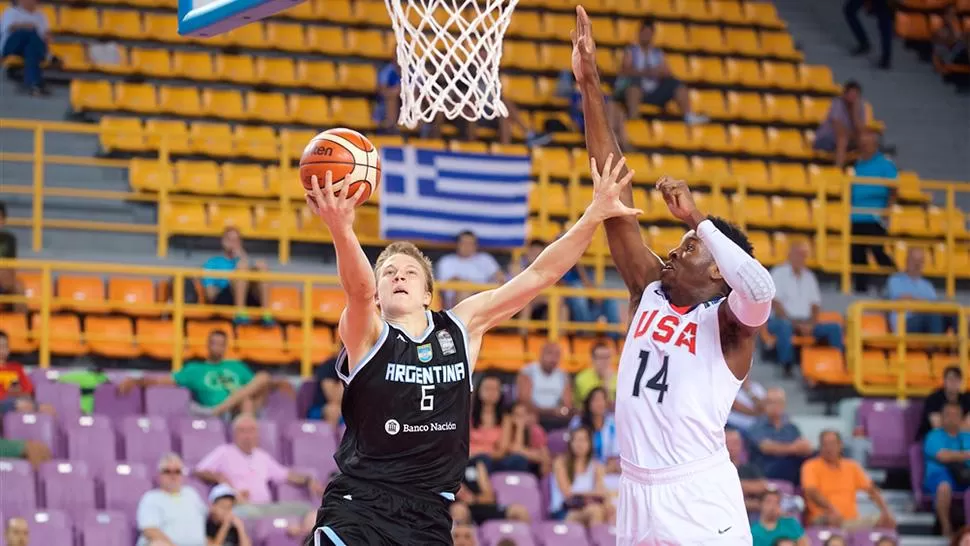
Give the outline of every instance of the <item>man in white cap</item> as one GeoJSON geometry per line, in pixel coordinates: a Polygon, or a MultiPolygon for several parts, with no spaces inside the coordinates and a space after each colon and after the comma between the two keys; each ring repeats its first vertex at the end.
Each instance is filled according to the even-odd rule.
{"type": "Polygon", "coordinates": [[[212,488],[209,494],[209,512],[206,522],[206,536],[208,543],[220,546],[252,546],[252,542],[246,531],[245,527],[240,518],[233,513],[237,497],[236,491],[230,486],[226,484],[219,484],[212,488]]]}

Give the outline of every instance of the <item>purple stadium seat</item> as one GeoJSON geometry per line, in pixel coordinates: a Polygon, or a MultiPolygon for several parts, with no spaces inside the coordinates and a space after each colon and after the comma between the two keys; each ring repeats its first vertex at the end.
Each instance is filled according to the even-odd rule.
{"type": "Polygon", "coordinates": [[[101,478],[103,494],[101,506],[104,510],[125,514],[133,518],[139,501],[142,495],[152,488],[152,481],[147,467],[141,464],[118,464],[114,468],[106,469],[101,478]]]}
{"type": "Polygon", "coordinates": [[[286,462],[293,465],[316,469],[319,476],[328,476],[336,467],[332,454],[336,451],[336,444],[334,430],[329,424],[321,421],[294,421],[285,424],[284,437],[287,454],[286,462]]]}
{"type": "Polygon", "coordinates": [[[302,538],[293,538],[288,535],[285,530],[280,530],[276,529],[266,536],[264,542],[261,542],[262,546],[300,546],[302,543],[302,538]]]}
{"type": "Polygon", "coordinates": [[[81,415],[80,402],[81,393],[78,385],[45,381],[38,383],[35,387],[35,400],[40,404],[49,404],[55,409],[57,417],[62,422],[71,422],[81,415]]]}
{"type": "Polygon", "coordinates": [[[119,395],[116,383],[105,383],[98,386],[94,392],[94,409],[97,414],[110,416],[117,419],[131,415],[139,415],[143,413],[142,392],[140,388],[133,389],[124,395],[119,395]]]}
{"type": "Polygon", "coordinates": [[[145,389],[145,413],[150,416],[167,418],[172,417],[189,416],[189,405],[191,401],[191,396],[189,390],[176,386],[153,386],[145,389]]]}
{"type": "Polygon", "coordinates": [[[209,490],[211,489],[209,485],[194,477],[185,477],[183,480],[183,485],[195,489],[202,499],[207,502],[209,490]]]}
{"type": "Polygon", "coordinates": [[[175,437],[180,449],[185,465],[193,467],[218,446],[225,444],[227,440],[226,431],[224,423],[218,419],[204,419],[182,418],[176,420],[173,425],[175,437]]]}
{"type": "Polygon", "coordinates": [[[568,439],[569,429],[557,429],[549,431],[547,446],[552,456],[554,456],[565,453],[568,447],[568,439]]]}
{"type": "Polygon", "coordinates": [[[503,539],[508,538],[515,541],[516,546],[535,546],[531,530],[528,524],[520,522],[504,521],[487,521],[480,528],[480,534],[482,541],[482,546],[494,546],[503,539]]]}
{"type": "Polygon", "coordinates": [[[299,545],[298,539],[289,538],[286,532],[287,528],[292,524],[298,524],[299,520],[292,518],[267,518],[258,520],[253,522],[251,527],[247,526],[247,529],[251,529],[251,534],[254,544],[265,544],[271,537],[275,537],[276,544],[287,545],[299,545]],[[284,538],[288,540],[281,540],[284,538]]]}
{"type": "MultiPolygon", "coordinates": [[[[274,498],[279,502],[304,502],[313,505],[319,505],[320,498],[311,498],[308,491],[307,487],[294,485],[287,482],[282,482],[277,484],[271,484],[271,489],[275,490],[274,498]]],[[[322,480],[315,469],[309,468],[294,467],[293,470],[312,477],[326,485],[328,476],[324,476],[322,480]]]]}
{"type": "Polygon", "coordinates": [[[56,457],[62,452],[53,416],[41,413],[25,413],[7,412],[3,417],[4,438],[26,440],[36,440],[42,442],[50,447],[56,457]]]}
{"type": "Polygon", "coordinates": [[[38,506],[36,485],[34,473],[29,463],[22,460],[0,459],[0,497],[0,511],[7,517],[20,514],[32,513],[38,506]]]}
{"type": "Polygon", "coordinates": [[[534,525],[535,534],[541,546],[589,546],[589,542],[585,528],[582,524],[553,521],[545,521],[534,525]]]}
{"type": "Polygon", "coordinates": [[[36,512],[31,516],[27,518],[29,527],[31,544],[46,545],[65,545],[70,546],[73,542],[73,530],[70,522],[66,515],[55,510],[36,512]]]}
{"type": "Polygon", "coordinates": [[[123,437],[124,455],[124,460],[144,464],[149,468],[155,469],[160,457],[165,453],[173,450],[173,444],[170,432],[166,422],[162,417],[154,416],[129,416],[122,420],[120,431],[123,437]]]}
{"type": "Polygon", "coordinates": [[[81,538],[79,546],[128,546],[133,543],[134,533],[128,518],[124,514],[117,512],[93,512],[84,517],[77,526],[81,538]]]}
{"type": "Polygon", "coordinates": [[[809,540],[811,546],[824,546],[824,542],[834,535],[840,535],[848,540],[848,536],[843,530],[835,528],[815,527],[809,527],[805,529],[805,535],[809,540]]]}
{"type": "Polygon", "coordinates": [[[923,491],[923,480],[925,469],[923,453],[923,445],[920,443],[914,443],[909,446],[908,453],[911,486],[914,497],[914,502],[918,508],[929,508],[932,501],[932,496],[925,495],[923,491]]]}
{"type": "Polygon", "coordinates": [[[78,520],[87,513],[96,509],[96,488],[94,480],[87,465],[82,461],[55,461],[44,462],[38,470],[43,500],[47,509],[54,509],[63,511],[78,520]]]}
{"type": "Polygon", "coordinates": [[[259,424],[259,429],[260,447],[279,461],[284,462],[281,446],[279,425],[275,421],[260,419],[259,424]]]}
{"type": "Polygon", "coordinates": [[[297,415],[297,404],[295,398],[281,391],[275,390],[266,398],[266,402],[263,408],[262,417],[274,420],[282,424],[299,419],[306,418],[302,415],[297,415]]]}
{"type": "Polygon", "coordinates": [[[872,447],[869,457],[868,466],[885,469],[906,468],[908,459],[907,448],[912,439],[905,427],[898,424],[905,423],[904,409],[898,404],[894,402],[875,402],[867,417],[865,427],[871,441],[872,447]]]}
{"type": "Polygon", "coordinates": [[[319,383],[313,380],[306,380],[299,387],[296,400],[297,413],[300,419],[306,419],[308,412],[312,405],[316,393],[319,388],[319,383]]]}
{"type": "Polygon", "coordinates": [[[886,537],[893,539],[894,541],[898,541],[898,535],[893,531],[878,529],[866,529],[855,531],[852,535],[852,539],[850,543],[853,546],[873,546],[879,539],[886,537]]]}
{"type": "Polygon", "coordinates": [[[53,382],[56,381],[60,374],[60,370],[52,369],[35,368],[32,372],[29,373],[30,378],[35,387],[41,383],[53,382]]]}
{"type": "Polygon", "coordinates": [[[589,532],[591,544],[594,546],[614,546],[616,542],[616,531],[615,527],[606,524],[602,524],[590,528],[589,532]]]}
{"type": "Polygon", "coordinates": [[[545,518],[542,509],[542,499],[537,479],[533,474],[520,472],[501,472],[492,475],[491,482],[495,491],[497,502],[501,504],[520,504],[526,507],[534,521],[540,521],[545,518]]]}
{"type": "Polygon", "coordinates": [[[112,424],[108,417],[100,415],[78,417],[74,421],[65,423],[64,427],[65,435],[65,454],[68,459],[86,462],[93,475],[100,475],[103,468],[113,466],[117,461],[117,437],[112,424]]]}

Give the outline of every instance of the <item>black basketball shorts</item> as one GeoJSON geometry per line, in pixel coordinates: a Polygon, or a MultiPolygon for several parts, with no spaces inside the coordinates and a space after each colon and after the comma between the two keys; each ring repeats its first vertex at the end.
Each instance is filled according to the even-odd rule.
{"type": "Polygon", "coordinates": [[[327,486],[313,531],[306,539],[304,546],[315,546],[314,535],[319,536],[319,546],[413,546],[452,545],[451,533],[452,521],[449,510],[450,501],[425,491],[408,492],[400,489],[377,485],[341,474],[334,477],[327,486]]]}

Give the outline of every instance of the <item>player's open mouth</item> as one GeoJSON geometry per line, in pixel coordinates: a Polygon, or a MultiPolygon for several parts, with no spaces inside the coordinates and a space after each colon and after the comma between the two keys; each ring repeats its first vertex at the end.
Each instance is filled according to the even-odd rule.
{"type": "Polygon", "coordinates": [[[673,271],[674,267],[672,263],[668,262],[663,265],[662,270],[663,271],[673,271]]]}
{"type": "Polygon", "coordinates": [[[393,291],[393,294],[400,294],[398,293],[408,294],[407,290],[402,288],[398,288],[393,291]]]}

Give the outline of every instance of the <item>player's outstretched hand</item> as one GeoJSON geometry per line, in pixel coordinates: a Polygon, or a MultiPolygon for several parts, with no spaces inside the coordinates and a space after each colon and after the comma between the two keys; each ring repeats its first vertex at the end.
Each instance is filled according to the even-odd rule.
{"type": "Polygon", "coordinates": [[[621,157],[613,166],[614,155],[610,154],[607,158],[602,170],[598,170],[595,158],[591,159],[591,171],[594,189],[592,201],[587,209],[587,213],[592,214],[595,219],[599,221],[618,216],[635,216],[642,214],[641,210],[628,207],[621,202],[620,195],[624,187],[630,184],[635,172],[629,169],[621,179],[620,175],[626,162],[625,157],[621,157]]]}
{"type": "Polygon", "coordinates": [[[325,175],[322,189],[316,174],[311,177],[312,188],[306,193],[306,201],[312,212],[318,216],[332,229],[343,226],[352,226],[355,215],[355,207],[360,198],[365,185],[360,184],[354,195],[350,196],[344,195],[351,184],[342,184],[340,189],[334,192],[331,171],[327,171],[325,175]]]}
{"type": "Polygon", "coordinates": [[[590,19],[582,6],[576,6],[576,28],[570,32],[573,46],[572,55],[572,68],[574,76],[577,82],[582,83],[594,82],[598,80],[598,75],[595,54],[595,43],[593,38],[590,19]]]}
{"type": "Polygon", "coordinates": [[[690,189],[685,181],[663,176],[656,182],[656,189],[660,191],[668,208],[674,217],[689,224],[699,222],[698,217],[702,217],[693,199],[690,189]]]}

